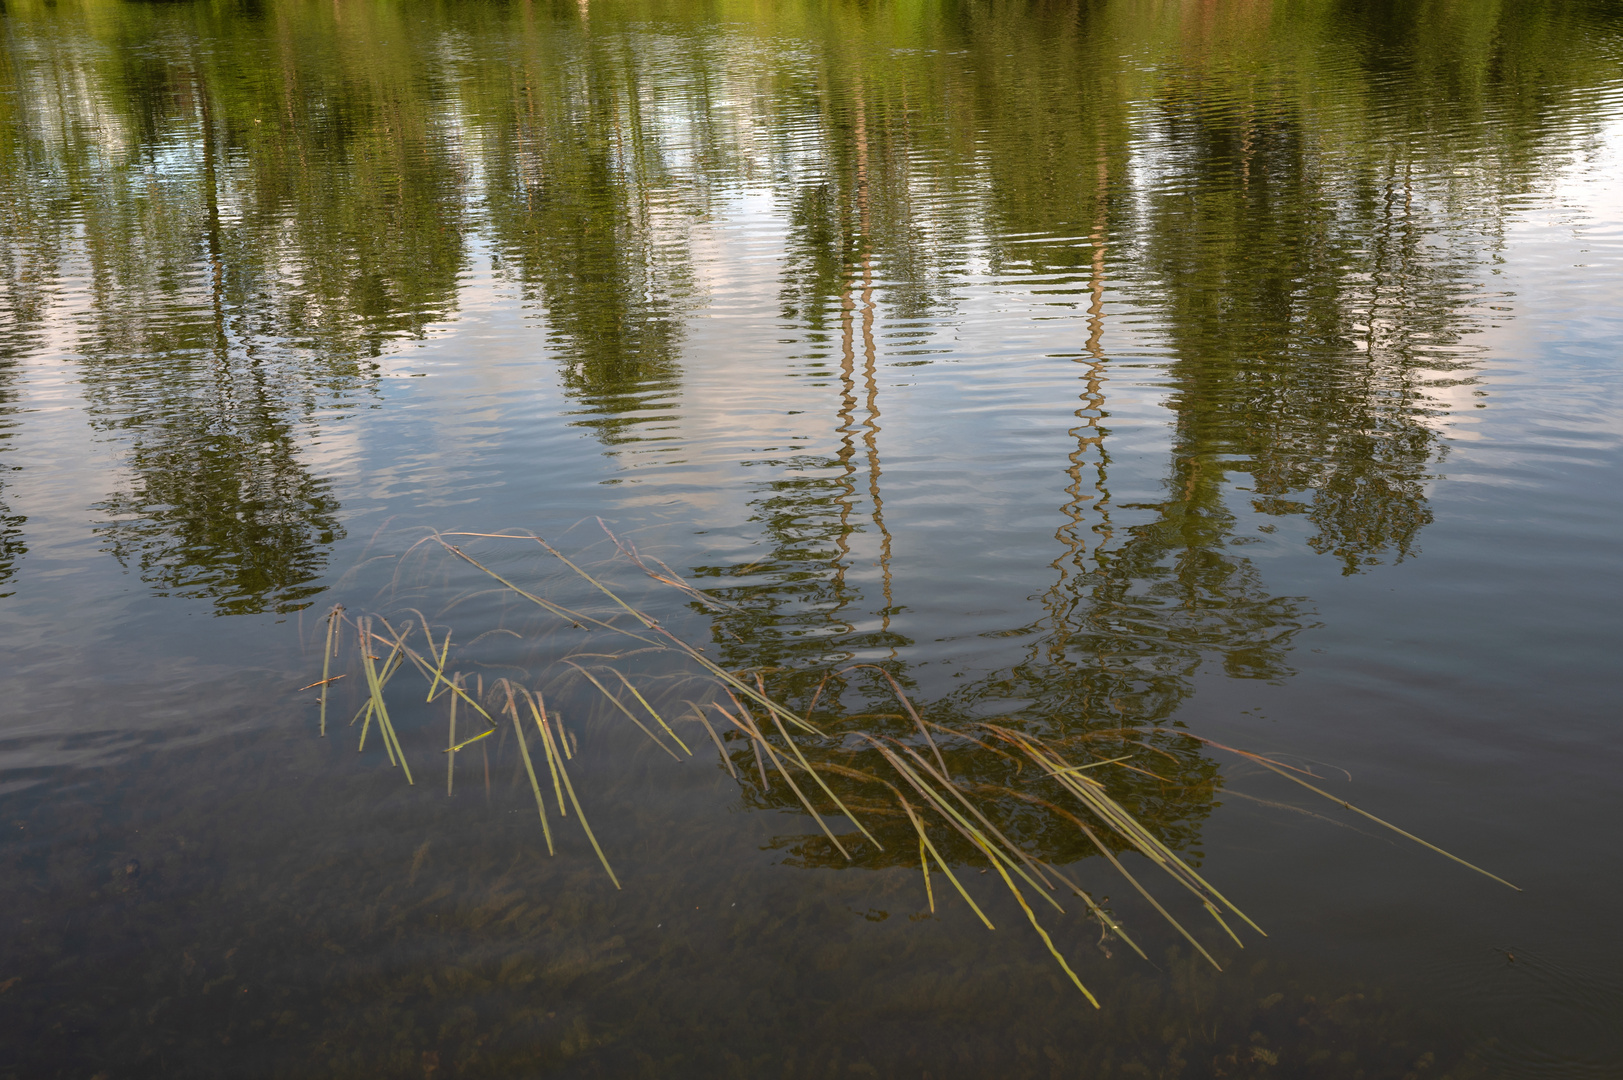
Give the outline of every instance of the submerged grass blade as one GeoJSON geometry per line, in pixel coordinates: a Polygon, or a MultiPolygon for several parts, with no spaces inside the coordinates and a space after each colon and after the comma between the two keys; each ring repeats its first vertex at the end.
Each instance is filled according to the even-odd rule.
{"type": "Polygon", "coordinates": [[[460,748],[456,742],[456,720],[457,698],[453,695],[450,702],[450,708],[447,756],[447,796],[451,797],[453,793],[455,758],[455,752],[460,748]]]}
{"type": "MultiPolygon", "coordinates": [[[[777,716],[772,714],[773,722],[802,767],[814,780],[835,805],[878,850],[884,850],[883,846],[845,805],[811,765],[777,716]]],[[[734,697],[734,703],[743,711],[743,706],[734,697]]]]}
{"type": "Polygon", "coordinates": [[[733,778],[737,780],[737,772],[732,763],[730,757],[718,735],[698,705],[691,701],[686,702],[692,709],[697,719],[705,728],[716,747],[723,763],[733,778]]]}
{"type": "Polygon", "coordinates": [[[548,733],[543,708],[538,703],[538,696],[521,687],[536,725],[542,736],[560,815],[566,818],[567,812],[564,806],[564,798],[559,775],[561,756],[557,754],[548,733]]]}
{"type": "Polygon", "coordinates": [[[1236,749],[1187,732],[1175,732],[1201,742],[1230,752],[1253,761],[1325,798],[1330,800],[1448,859],[1519,892],[1523,890],[1508,881],[1406,831],[1395,825],[1293,775],[1283,767],[1258,754],[1236,749]]]}
{"type": "Polygon", "coordinates": [[[765,752],[791,789],[837,850],[849,861],[853,858],[828,826],[823,816],[815,807],[796,783],[770,744],[760,732],[746,711],[741,710],[745,720],[736,719],[721,706],[713,703],[714,707],[754,740],[765,752]]]}
{"type": "Polygon", "coordinates": [[[938,867],[953,885],[975,914],[989,930],[995,930],[995,926],[985,914],[952,872],[930,839],[922,824],[904,797],[893,788],[898,800],[918,834],[921,843],[936,861],[938,867]]]}
{"type": "Polygon", "coordinates": [[[624,674],[615,668],[610,668],[613,672],[643,707],[676,742],[687,755],[692,757],[692,751],[663,718],[648,702],[624,674]]]}
{"type": "MultiPolygon", "coordinates": [[[[1055,945],[1046,930],[1042,927],[1024,896],[998,860],[994,858],[992,864],[1021,907],[1033,927],[1041,938],[1051,954],[1078,989],[1096,1009],[1102,1008],[1094,996],[1084,985],[1055,945]]],[[[982,842],[982,850],[991,858],[991,850],[982,842]]]]}
{"type": "Polygon", "coordinates": [[[342,610],[341,605],[335,605],[328,615],[326,637],[323,649],[323,662],[320,701],[320,737],[324,738],[326,734],[326,720],[328,697],[328,684],[333,681],[330,677],[330,667],[335,645],[335,637],[338,627],[337,620],[342,610]]]}
{"type": "Polygon", "coordinates": [[[931,884],[927,850],[922,835],[919,840],[919,854],[930,913],[934,914],[936,909],[933,894],[933,889],[931,884]]]}
{"type": "MultiPolygon", "coordinates": [[[[1016,862],[985,836],[980,829],[943,798],[910,766],[870,736],[864,734],[890,763],[930,806],[940,813],[971,842],[994,852],[994,859],[1004,861],[1027,881],[1045,900],[1063,914],[1064,908],[1016,862]]],[[[995,833],[1002,844],[1010,843],[999,833],[995,833]]],[[[1023,857],[1025,852],[1016,851],[1023,857]]]]}
{"type": "MultiPolygon", "coordinates": [[[[380,732],[391,759],[391,764],[398,762],[409,784],[414,784],[410,770],[389,717],[383,694],[384,681],[375,666],[375,659],[366,643],[372,635],[369,622],[363,621],[360,647],[364,669],[372,699],[372,713],[377,718],[380,732]]],[[[385,672],[390,674],[398,668],[389,668],[396,656],[392,653],[384,665],[385,672]]],[[[397,634],[397,641],[401,640],[397,634]]]]}
{"type": "Polygon", "coordinates": [[[680,761],[679,756],[667,746],[641,721],[585,667],[566,658],[562,662],[583,674],[622,713],[648,735],[651,740],[674,759],[680,761]]]}
{"type": "Polygon", "coordinates": [[[547,722],[544,702],[540,702],[541,731],[551,756],[557,763],[558,772],[582,828],[610,879],[618,891],[622,887],[591,828],[576,793],[566,767],[555,743],[563,741],[562,725],[555,713],[550,720],[558,725],[558,734],[556,741],[547,722]]]}
{"type": "Polygon", "coordinates": [[[511,682],[504,678],[500,683],[505,687],[508,704],[507,711],[511,719],[521,753],[522,761],[530,782],[538,810],[549,855],[556,853],[542,794],[527,746],[515,701],[511,682]]]}

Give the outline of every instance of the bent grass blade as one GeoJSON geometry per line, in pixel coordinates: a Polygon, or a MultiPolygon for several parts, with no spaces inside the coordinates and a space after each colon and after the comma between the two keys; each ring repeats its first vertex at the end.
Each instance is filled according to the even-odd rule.
{"type": "Polygon", "coordinates": [[[648,735],[651,740],[674,759],[680,761],[680,757],[667,746],[585,667],[566,658],[562,662],[581,673],[623,714],[648,735]]]}
{"type": "MultiPolygon", "coordinates": [[[[1041,938],[1051,954],[1078,989],[1096,1009],[1101,1009],[1100,1003],[1081,981],[1055,945],[1046,930],[1042,927],[1024,896],[998,860],[993,857],[992,864],[1021,907],[1033,927],[1041,938]]],[[[981,841],[982,850],[991,858],[992,851],[981,841]]]]}
{"type": "Polygon", "coordinates": [[[528,749],[514,698],[513,686],[510,680],[503,678],[499,684],[505,688],[507,699],[507,713],[511,718],[524,766],[532,787],[549,855],[555,854],[552,835],[542,794],[528,749]]]}
{"type": "Polygon", "coordinates": [[[557,772],[562,779],[563,785],[583,830],[615,888],[619,891],[622,887],[592,829],[577,796],[563,759],[556,744],[562,742],[563,731],[561,722],[555,713],[551,718],[551,722],[558,725],[558,734],[556,739],[547,720],[545,705],[536,695],[539,708],[538,721],[550,758],[556,762],[557,772]]]}
{"type": "Polygon", "coordinates": [[[717,703],[711,706],[719,711],[755,741],[758,746],[765,751],[782,777],[837,850],[849,861],[853,858],[829,828],[822,814],[817,810],[791,776],[771,745],[760,732],[746,711],[741,710],[744,720],[734,717],[717,703]]]}
{"type": "Polygon", "coordinates": [[[921,822],[908,802],[893,786],[891,789],[916,830],[922,845],[936,861],[938,867],[949,880],[971,909],[989,930],[995,930],[995,926],[985,914],[952,872],[929,837],[921,822]]]}
{"type": "MultiPolygon", "coordinates": [[[[1255,762],[1319,795],[1336,803],[1444,857],[1521,893],[1521,888],[1494,874],[1412,834],[1389,822],[1295,776],[1286,771],[1289,767],[1280,765],[1259,754],[1237,749],[1188,732],[1171,732],[1189,737],[1207,745],[1222,749],[1255,762]]],[[[1166,731],[1157,727],[1158,732],[1166,731]]]]}

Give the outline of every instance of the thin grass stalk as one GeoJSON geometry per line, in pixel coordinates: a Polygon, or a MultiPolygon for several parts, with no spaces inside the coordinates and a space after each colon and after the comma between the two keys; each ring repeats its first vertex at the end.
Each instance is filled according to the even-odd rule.
{"type": "MultiPolygon", "coordinates": [[[[453,631],[448,626],[447,631],[430,684],[426,702],[431,703],[435,699],[438,682],[445,681],[443,674],[447,659],[453,631]]],[[[432,637],[428,632],[428,626],[425,619],[424,624],[424,632],[429,641],[431,651],[433,647],[432,637]]]]}
{"type": "Polygon", "coordinates": [[[328,697],[328,686],[330,682],[330,665],[335,646],[335,636],[337,629],[336,617],[342,609],[340,605],[336,605],[327,616],[327,629],[323,652],[322,683],[320,697],[320,737],[326,738],[326,720],[328,697]]]}
{"type": "MultiPolygon", "coordinates": [[[[455,755],[457,746],[456,739],[456,724],[457,698],[453,695],[450,702],[448,743],[447,752],[447,796],[452,798],[453,792],[455,755]]],[[[456,679],[461,679],[459,674],[456,679]]]]}
{"type": "MultiPolygon", "coordinates": [[[[993,865],[1051,954],[1074,984],[1096,1009],[1101,1009],[1100,1003],[1081,981],[1037,919],[1032,909],[1022,893],[999,862],[993,858],[993,865]]],[[[982,848],[990,858],[991,850],[982,841],[982,848]]]]}
{"type": "MultiPolygon", "coordinates": [[[[543,738],[551,755],[557,762],[559,773],[582,828],[605,870],[617,890],[622,887],[593,832],[573,787],[571,779],[554,743],[554,737],[548,725],[544,702],[537,696],[540,707],[539,719],[543,738]]],[[[557,742],[563,742],[563,730],[561,720],[554,714],[551,721],[559,726],[557,742]]]]}
{"type": "MultiPolygon", "coordinates": [[[[500,681],[505,687],[508,704],[507,712],[511,718],[518,742],[524,766],[530,781],[538,810],[549,855],[556,853],[542,794],[523,733],[515,701],[511,682],[505,678],[500,681]]],[[[488,764],[487,766],[487,793],[488,791],[488,764]]]]}
{"type": "MultiPolygon", "coordinates": [[[[1055,778],[1139,850],[1192,893],[1215,914],[1209,899],[1216,899],[1263,936],[1267,936],[1265,932],[1162,842],[1146,829],[1112,798],[1097,781],[1077,775],[1054,773],[1055,778]]],[[[1216,920],[1231,937],[1236,936],[1219,915],[1216,920]]],[[[1053,772],[1052,764],[1039,759],[1034,759],[1053,772]]],[[[1063,763],[1056,755],[1053,760],[1063,763]]]]}
{"type": "Polygon", "coordinates": [[[374,703],[369,699],[356,714],[358,720],[364,712],[365,717],[357,751],[359,753],[364,751],[364,746],[371,723],[374,703]]]}
{"type": "Polygon", "coordinates": [[[879,672],[891,685],[894,693],[927,742],[938,763],[942,777],[950,780],[950,772],[946,765],[938,745],[930,734],[924,722],[899,684],[889,671],[876,665],[853,665],[853,668],[868,668],[879,672]]]}
{"type": "MultiPolygon", "coordinates": [[[[1193,894],[1205,905],[1215,898],[1260,934],[1267,936],[1253,921],[1206,881],[1116,802],[1098,782],[1082,775],[1051,750],[1016,732],[990,724],[982,724],[985,729],[1021,748],[1036,763],[1147,858],[1193,894]]],[[[1234,932],[1218,917],[1217,922],[1232,937],[1234,932]]]]}
{"type": "MultiPolygon", "coordinates": [[[[366,638],[373,636],[369,630],[363,635],[362,649],[363,663],[374,705],[373,712],[377,718],[381,735],[390,754],[391,764],[395,764],[397,758],[409,785],[415,783],[387,711],[383,695],[383,683],[375,666],[375,659],[366,645],[366,638]]],[[[385,663],[385,670],[389,670],[389,664],[394,658],[393,654],[385,663]]]]}
{"type": "Polygon", "coordinates": [[[1519,892],[1524,890],[1514,884],[1404,830],[1332,794],[1289,774],[1283,767],[1261,755],[1228,747],[1209,739],[1183,732],[1176,732],[1201,742],[1236,754],[1251,760],[1327,799],[1332,801],[1440,855],[1519,892]]]}
{"type": "MultiPolygon", "coordinates": [[[[652,630],[708,671],[715,678],[811,734],[822,736],[822,732],[807,721],[762,695],[711,660],[695,647],[672,634],[650,617],[631,607],[595,578],[570,561],[540,538],[532,535],[528,539],[533,539],[630,614],[648,629],[652,630]]],[[[625,629],[562,607],[526,591],[477,561],[455,546],[440,540],[445,548],[546,610],[575,622],[586,622],[628,636],[645,644],[659,646],[658,642],[625,629]]],[[[499,534],[478,534],[454,533],[446,535],[474,535],[495,537],[499,534]]],[[[515,540],[522,537],[506,536],[515,540]]]]}
{"type": "Polygon", "coordinates": [[[522,687],[521,692],[525,697],[536,724],[541,733],[561,818],[567,816],[559,774],[559,761],[554,759],[558,756],[547,733],[545,719],[537,704],[537,697],[522,687]]]}
{"type": "Polygon", "coordinates": [[[1125,867],[1091,827],[1078,822],[1080,829],[1130,885],[1187,941],[1217,970],[1221,971],[1222,967],[1200,943],[1125,867]]]}
{"type": "Polygon", "coordinates": [[[931,883],[927,849],[921,836],[918,844],[924,883],[930,912],[934,914],[936,910],[933,895],[933,889],[931,883]]]}
{"type": "Polygon", "coordinates": [[[723,763],[732,777],[736,780],[738,775],[723,744],[715,730],[696,703],[688,701],[697,719],[705,728],[716,747],[723,763]]]}
{"type": "MultiPolygon", "coordinates": [[[[1053,890],[1054,886],[1042,872],[1039,864],[998,830],[985,815],[947,776],[935,773],[921,755],[901,741],[892,739],[894,743],[911,757],[943,787],[954,795],[985,827],[985,831],[993,836],[1006,848],[1028,866],[1048,890],[1053,890]]],[[[1018,871],[1035,887],[1040,887],[1023,871],[1018,871]]]]}
{"type": "MultiPolygon", "coordinates": [[[[809,800],[794,780],[771,746],[751,720],[748,727],[744,722],[734,717],[718,704],[711,703],[714,707],[748,735],[755,739],[764,750],[791,789],[837,850],[849,861],[853,858],[829,828],[823,816],[809,800]]],[[[748,714],[744,713],[745,718],[749,720],[748,714]]]]}
{"type": "MultiPolygon", "coordinates": [[[[812,777],[834,804],[878,850],[884,850],[883,846],[845,805],[827,784],[807,760],[778,717],[774,714],[770,714],[775,725],[800,764],[812,777]]],[[[734,698],[734,702],[740,710],[748,715],[741,703],[734,698]]]]}
{"type": "Polygon", "coordinates": [[[1127,933],[1120,923],[1109,915],[1091,896],[1054,867],[1049,865],[1048,870],[1071,888],[1072,892],[1080,898],[1098,921],[1116,935],[1144,960],[1149,961],[1147,955],[1127,933]]]}
{"type": "Polygon", "coordinates": [[[976,915],[989,930],[995,930],[995,926],[976,903],[938,852],[919,819],[904,797],[893,786],[892,789],[918,834],[921,843],[935,859],[938,867],[946,876],[976,915]]]}
{"type": "Polygon", "coordinates": [[[610,668],[614,673],[645,709],[691,758],[692,751],[663,718],[647,701],[625,675],[616,668],[610,668]]]}
{"type": "Polygon", "coordinates": [[[576,669],[595,685],[605,697],[629,719],[648,735],[652,741],[675,760],[681,761],[679,756],[667,746],[640,720],[586,668],[566,658],[561,662],[576,669]]]}
{"type": "MultiPolygon", "coordinates": [[[[569,609],[537,596],[521,588],[482,564],[455,546],[440,540],[441,544],[450,552],[470,563],[510,589],[556,615],[576,624],[590,623],[604,629],[632,637],[649,645],[659,646],[658,642],[641,636],[625,629],[569,609]]],[[[510,537],[517,540],[523,537],[510,537]]]]}
{"type": "Polygon", "coordinates": [[[1203,906],[1219,925],[1240,948],[1245,948],[1244,944],[1241,940],[1229,926],[1215,906],[1209,901],[1204,901],[1203,906]]]}
{"type": "MultiPolygon", "coordinates": [[[[864,734],[877,748],[928,804],[938,811],[968,839],[978,846],[984,846],[995,852],[994,858],[1004,860],[1034,888],[1048,902],[1063,914],[1065,909],[1016,862],[987,840],[978,828],[941,797],[906,763],[871,737],[864,734]]],[[[999,833],[999,840],[1006,844],[1010,842],[999,833]]],[[[1024,852],[1016,851],[1024,858],[1024,852]]]]}

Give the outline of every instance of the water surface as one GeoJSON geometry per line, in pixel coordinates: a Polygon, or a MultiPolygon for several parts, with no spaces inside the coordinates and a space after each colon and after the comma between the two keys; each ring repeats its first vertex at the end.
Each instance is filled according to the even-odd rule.
{"type": "MultiPolygon", "coordinates": [[[[1610,2],[1007,4],[7,3],[0,21],[0,828],[0,1076],[1615,1076],[1623,1067],[1616,859],[1623,434],[1623,12],[1610,2]],[[994,721],[1047,738],[1109,737],[1149,773],[1114,775],[1118,797],[1269,933],[1235,942],[1178,909],[1225,970],[1212,971],[1073,829],[1004,798],[1004,824],[1094,892],[1146,948],[1142,961],[1078,909],[1043,922],[1104,1008],[1083,1000],[967,842],[946,852],[998,928],[990,934],[937,875],[932,915],[906,819],[864,809],[880,848],[831,811],[847,860],[735,734],[725,764],[696,722],[679,728],[695,755],[665,756],[559,658],[634,643],[560,624],[423,538],[432,530],[540,533],[729,670],[748,670],[832,730],[856,724],[926,749],[877,667],[944,729],[994,721]],[[457,756],[445,796],[445,710],[406,669],[395,717],[417,784],[345,724],[364,700],[350,651],[321,738],[314,695],[332,605],[453,629],[469,677],[543,685],[580,746],[575,779],[621,890],[571,822],[548,855],[512,733],[457,756]],[[1522,886],[1514,893],[1180,730],[1314,770],[1320,786],[1522,886]],[[615,551],[605,525],[715,601],[660,585],[615,551]]],[[[511,581],[607,618],[613,606],[530,542],[460,540],[511,581]]],[[[664,704],[717,696],[653,653],[618,663],[664,704]]],[[[966,784],[1016,784],[1010,763],[960,740],[950,752],[966,784]]]]}

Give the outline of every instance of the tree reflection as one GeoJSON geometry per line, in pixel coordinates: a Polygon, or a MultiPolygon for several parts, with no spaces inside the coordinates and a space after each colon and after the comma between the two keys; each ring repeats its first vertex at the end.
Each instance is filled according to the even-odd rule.
{"type": "MultiPolygon", "coordinates": [[[[785,319],[842,369],[828,402],[840,449],[830,457],[797,459],[754,502],[768,555],[746,567],[699,567],[731,609],[715,618],[717,646],[733,666],[768,669],[789,701],[820,700],[819,721],[834,731],[847,722],[924,745],[880,678],[858,669],[821,682],[827,667],[909,643],[885,632],[894,600],[848,583],[853,534],[884,533],[877,440],[860,456],[852,435],[877,433],[878,400],[860,424],[855,369],[873,370],[873,309],[908,310],[945,268],[907,238],[951,233],[976,214],[1022,242],[995,250],[1056,284],[1046,295],[1085,311],[1075,449],[1065,466],[1056,581],[1033,622],[1003,632],[1030,641],[1024,660],[927,703],[926,716],[957,731],[994,711],[1041,739],[1114,738],[1158,779],[1131,782],[1123,804],[1171,838],[1190,844],[1212,803],[1216,766],[1187,741],[1160,732],[1193,694],[1197,672],[1213,664],[1231,678],[1288,678],[1288,651],[1309,617],[1307,598],[1274,594],[1247,550],[1258,518],[1299,517],[1312,529],[1306,544],[1350,572],[1413,556],[1430,515],[1425,486],[1445,453],[1438,388],[1470,380],[1469,336],[1512,179],[1439,167],[1433,145],[1392,153],[1362,142],[1386,118],[1318,115],[1306,74],[1244,68],[1235,55],[1273,33],[1262,8],[1245,8],[1219,33],[1200,21],[1173,24],[1187,52],[1144,90],[1156,103],[1153,162],[1134,164],[1126,96],[1109,90],[1135,76],[1046,54],[1065,47],[1097,57],[1098,16],[1064,22],[1041,43],[1018,40],[1032,23],[984,25],[957,44],[987,53],[972,92],[946,62],[923,73],[893,59],[831,61],[813,114],[824,156],[786,199],[791,226],[781,295],[785,319]],[[1115,294],[1158,312],[1172,358],[1166,369],[1174,424],[1163,499],[1133,508],[1152,517],[1122,526],[1110,520],[1107,278],[1115,294]],[[986,186],[949,210],[919,209],[914,195],[941,174],[968,175],[977,167],[943,131],[1016,131],[985,162],[986,186]],[[869,205],[909,208],[905,228],[892,232],[869,205]],[[873,259],[892,252],[883,289],[871,287],[873,259]],[[856,503],[859,472],[873,482],[867,506],[856,503]],[[958,111],[950,122],[921,103],[939,101],[958,111]]],[[[948,762],[969,787],[1008,792],[1004,810],[1022,817],[1007,761],[972,751],[948,762]]],[[[797,799],[756,771],[742,742],[733,761],[753,803],[789,809],[797,799]]],[[[1524,131],[1494,150],[1514,178],[1527,176],[1538,144],[1524,131]]],[[[1083,854],[1072,832],[1025,839],[1057,861],[1083,854]]],[[[786,840],[803,863],[843,863],[826,843],[786,840]]],[[[871,771],[872,753],[829,746],[827,760],[871,771]]],[[[911,691],[904,652],[890,668],[911,691]]],[[[910,859],[904,822],[890,840],[910,859]]],[[[1312,78],[1358,78],[1335,66],[1312,78]]]]}

